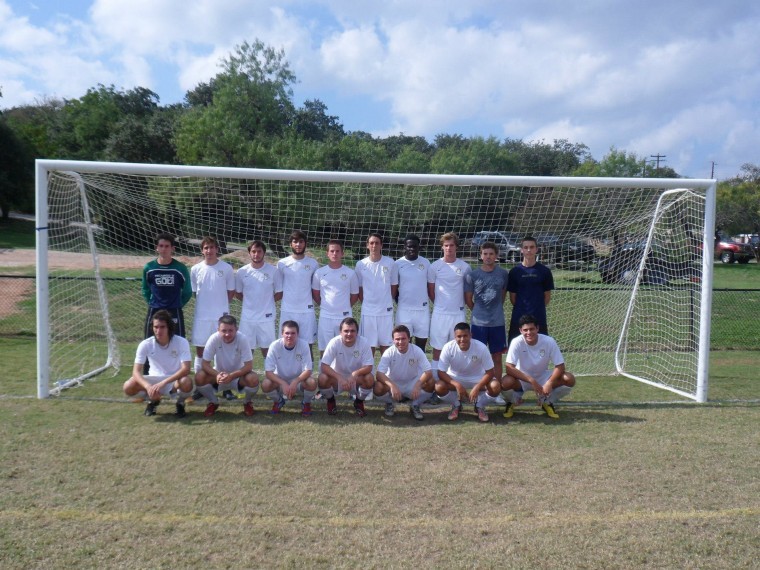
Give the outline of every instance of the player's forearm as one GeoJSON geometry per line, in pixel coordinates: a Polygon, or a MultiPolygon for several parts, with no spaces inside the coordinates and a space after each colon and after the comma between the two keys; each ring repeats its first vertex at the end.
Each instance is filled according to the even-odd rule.
{"type": "Polygon", "coordinates": [[[371,373],[372,369],[372,365],[366,365],[352,372],[352,376],[356,377],[361,376],[363,376],[371,373]]]}

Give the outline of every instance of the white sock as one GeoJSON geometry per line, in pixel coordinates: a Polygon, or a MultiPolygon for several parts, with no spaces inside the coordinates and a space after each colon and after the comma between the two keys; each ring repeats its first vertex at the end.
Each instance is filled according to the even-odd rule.
{"type": "Polygon", "coordinates": [[[315,395],[316,391],[310,390],[304,390],[303,393],[303,403],[311,403],[315,395]]]}
{"type": "Polygon", "coordinates": [[[279,390],[273,390],[275,391],[265,392],[265,395],[269,397],[273,402],[277,402],[281,399],[279,390]]]}
{"type": "Polygon", "coordinates": [[[330,399],[335,397],[333,388],[329,387],[331,388],[321,388],[321,393],[324,399],[330,399]]]}
{"type": "Polygon", "coordinates": [[[413,405],[419,406],[428,401],[433,396],[433,392],[427,392],[421,389],[419,396],[413,400],[413,405]]]}
{"type": "Polygon", "coordinates": [[[218,404],[219,402],[216,392],[212,384],[205,384],[207,385],[197,386],[197,390],[212,403],[218,404]]]}
{"type": "Polygon", "coordinates": [[[177,394],[177,403],[180,404],[184,404],[186,399],[190,396],[192,392],[186,392],[178,391],[177,394]]]}
{"type": "Polygon", "coordinates": [[[451,405],[453,405],[459,402],[458,398],[458,394],[456,390],[453,390],[448,392],[445,396],[441,397],[441,401],[451,405]]]}
{"type": "Polygon", "coordinates": [[[362,400],[366,400],[365,399],[372,394],[372,390],[373,389],[369,388],[358,387],[357,389],[358,393],[358,399],[362,400]]]}
{"type": "Polygon", "coordinates": [[[254,387],[250,387],[246,386],[243,389],[245,395],[244,400],[244,402],[251,402],[253,397],[257,392],[258,390],[258,386],[254,387]]]}

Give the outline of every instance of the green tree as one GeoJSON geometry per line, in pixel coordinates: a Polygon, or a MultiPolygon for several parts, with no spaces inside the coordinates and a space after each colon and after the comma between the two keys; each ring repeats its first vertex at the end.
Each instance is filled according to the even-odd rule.
{"type": "Polygon", "coordinates": [[[15,208],[26,212],[33,211],[34,203],[34,163],[25,144],[7,124],[4,118],[0,115],[0,217],[4,220],[8,219],[11,208],[15,208]]]}
{"type": "Polygon", "coordinates": [[[339,139],[345,136],[345,131],[337,116],[332,116],[327,114],[327,108],[325,104],[319,100],[308,100],[304,102],[303,107],[295,111],[292,124],[293,131],[298,135],[309,140],[322,141],[339,139]]]}
{"type": "Polygon", "coordinates": [[[716,223],[717,228],[729,234],[746,233],[760,233],[760,166],[748,162],[742,166],[739,175],[718,184],[716,223]]]}

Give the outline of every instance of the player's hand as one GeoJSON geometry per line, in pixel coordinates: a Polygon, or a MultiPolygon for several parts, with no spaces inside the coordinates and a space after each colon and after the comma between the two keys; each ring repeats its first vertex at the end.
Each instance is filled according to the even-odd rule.
{"type": "Polygon", "coordinates": [[[467,400],[469,397],[467,391],[462,384],[456,382],[455,386],[458,394],[458,397],[460,401],[467,400]]]}
{"type": "Polygon", "coordinates": [[[540,398],[544,396],[543,387],[539,384],[532,378],[531,377],[530,382],[532,387],[537,396],[540,398]]]}
{"type": "Polygon", "coordinates": [[[411,392],[411,396],[413,400],[416,400],[419,396],[421,391],[421,387],[418,382],[413,388],[411,392]]]}
{"type": "Polygon", "coordinates": [[[148,387],[147,391],[148,399],[154,401],[160,400],[161,394],[161,386],[157,384],[153,384],[148,387]]]}
{"type": "Polygon", "coordinates": [[[475,387],[473,388],[472,388],[469,394],[469,399],[470,403],[476,403],[479,394],[479,390],[475,387]]]}
{"type": "Polygon", "coordinates": [[[217,376],[217,383],[220,384],[226,384],[230,382],[229,375],[227,372],[219,372],[217,376]]]}
{"type": "Polygon", "coordinates": [[[396,385],[392,385],[390,389],[391,393],[391,397],[396,401],[400,402],[403,396],[401,392],[396,385]]]}
{"type": "Polygon", "coordinates": [[[550,385],[548,381],[542,388],[542,395],[544,396],[548,396],[550,395],[552,391],[552,387],[550,385]]]}
{"type": "Polygon", "coordinates": [[[298,383],[299,382],[295,381],[287,387],[284,391],[288,398],[288,399],[293,400],[297,391],[297,387],[298,383]]]}

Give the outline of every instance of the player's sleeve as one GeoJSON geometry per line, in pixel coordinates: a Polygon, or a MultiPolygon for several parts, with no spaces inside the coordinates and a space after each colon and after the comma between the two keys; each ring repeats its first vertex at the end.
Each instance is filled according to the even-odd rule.
{"type": "Polygon", "coordinates": [[[276,363],[277,365],[276,352],[277,352],[276,347],[277,340],[270,344],[268,350],[267,355],[265,359],[265,371],[270,372],[274,372],[277,368],[276,363]]]}
{"type": "Polygon", "coordinates": [[[515,337],[510,343],[505,360],[508,363],[519,367],[519,361],[517,345],[521,337],[515,337]]]}
{"type": "Polygon", "coordinates": [[[142,278],[142,294],[147,303],[150,305],[152,295],[148,281],[148,276],[147,276],[149,269],[149,264],[146,264],[143,269],[142,278]]]}
{"type": "Polygon", "coordinates": [[[398,285],[399,283],[399,276],[398,265],[394,262],[392,263],[391,264],[391,279],[390,281],[391,285],[398,285]]]}
{"type": "Polygon", "coordinates": [[[328,343],[324,352],[321,362],[329,366],[332,366],[332,364],[335,360],[335,356],[337,343],[340,339],[332,338],[328,343]]]}
{"type": "Polygon", "coordinates": [[[436,281],[436,270],[435,263],[431,263],[427,270],[427,280],[429,284],[434,284],[436,281]]]}
{"type": "Polygon", "coordinates": [[[275,294],[283,292],[283,284],[282,273],[274,267],[273,276],[273,286],[275,294]]]}
{"type": "Polygon", "coordinates": [[[390,354],[391,348],[387,348],[383,353],[378,364],[377,368],[377,372],[379,372],[387,375],[389,371],[390,367],[390,354]]]}
{"type": "Polygon", "coordinates": [[[546,276],[544,282],[544,291],[550,291],[554,289],[555,288],[554,284],[553,275],[550,269],[546,267],[546,276]]]}
{"type": "Polygon", "coordinates": [[[178,262],[178,266],[179,270],[182,274],[184,279],[182,291],[181,296],[181,303],[183,307],[192,297],[193,291],[190,278],[190,273],[186,265],[182,262],[178,262]]]}
{"type": "Polygon", "coordinates": [[[313,371],[313,362],[310,349],[308,343],[299,339],[299,343],[302,343],[303,352],[304,354],[302,370],[307,371],[305,370],[313,371]]]}
{"type": "Polygon", "coordinates": [[[319,272],[320,271],[316,270],[315,271],[312,276],[312,289],[315,290],[319,291],[321,290],[321,286],[319,272]]]}
{"type": "Polygon", "coordinates": [[[234,283],[235,281],[235,286],[234,288],[237,293],[243,293],[243,284],[242,273],[241,275],[242,267],[235,272],[234,283]]]}
{"type": "Polygon", "coordinates": [[[450,360],[451,356],[448,342],[443,348],[439,357],[439,362],[438,369],[444,371],[444,372],[448,371],[450,364],[450,360]]]}
{"type": "Polygon", "coordinates": [[[474,290],[473,284],[472,273],[467,271],[464,276],[463,284],[465,293],[472,293],[474,290]]]}
{"type": "Polygon", "coordinates": [[[196,265],[191,268],[190,273],[191,288],[194,293],[197,293],[198,288],[197,284],[198,278],[198,265],[196,265]]]}
{"type": "Polygon", "coordinates": [[[204,347],[202,359],[209,362],[213,362],[216,352],[216,346],[215,344],[216,334],[212,334],[207,341],[204,347]]]}
{"type": "Polygon", "coordinates": [[[351,270],[350,285],[351,283],[350,294],[359,294],[359,279],[355,270],[351,270]]]}
{"type": "Polygon", "coordinates": [[[368,341],[364,341],[362,349],[362,366],[370,365],[370,366],[374,367],[374,358],[370,344],[368,341]]]}
{"type": "Polygon", "coordinates": [[[516,267],[510,270],[508,274],[507,283],[507,291],[511,293],[517,293],[517,278],[516,267]]]}
{"type": "Polygon", "coordinates": [[[239,337],[240,336],[238,348],[241,350],[241,358],[244,364],[245,363],[253,360],[252,348],[251,346],[250,339],[245,335],[238,333],[239,337]]]}
{"type": "Polygon", "coordinates": [[[150,339],[145,339],[139,343],[136,351],[135,360],[134,364],[143,364],[147,361],[149,350],[150,339]]]}
{"type": "Polygon", "coordinates": [[[550,352],[551,360],[553,366],[557,366],[565,363],[564,358],[559,347],[557,343],[553,338],[549,337],[552,341],[551,354],[550,352]]]}
{"type": "Polygon", "coordinates": [[[418,360],[418,376],[427,371],[431,370],[432,368],[431,364],[424,352],[415,345],[412,345],[419,349],[417,350],[418,360]]]}
{"type": "Polygon", "coordinates": [[[179,357],[181,362],[187,362],[192,360],[190,346],[188,340],[183,337],[177,337],[180,341],[180,349],[179,347],[180,352],[179,357]]]}
{"type": "Polygon", "coordinates": [[[226,272],[225,279],[226,287],[227,291],[236,291],[236,286],[235,273],[234,268],[229,264],[226,272]]]}

